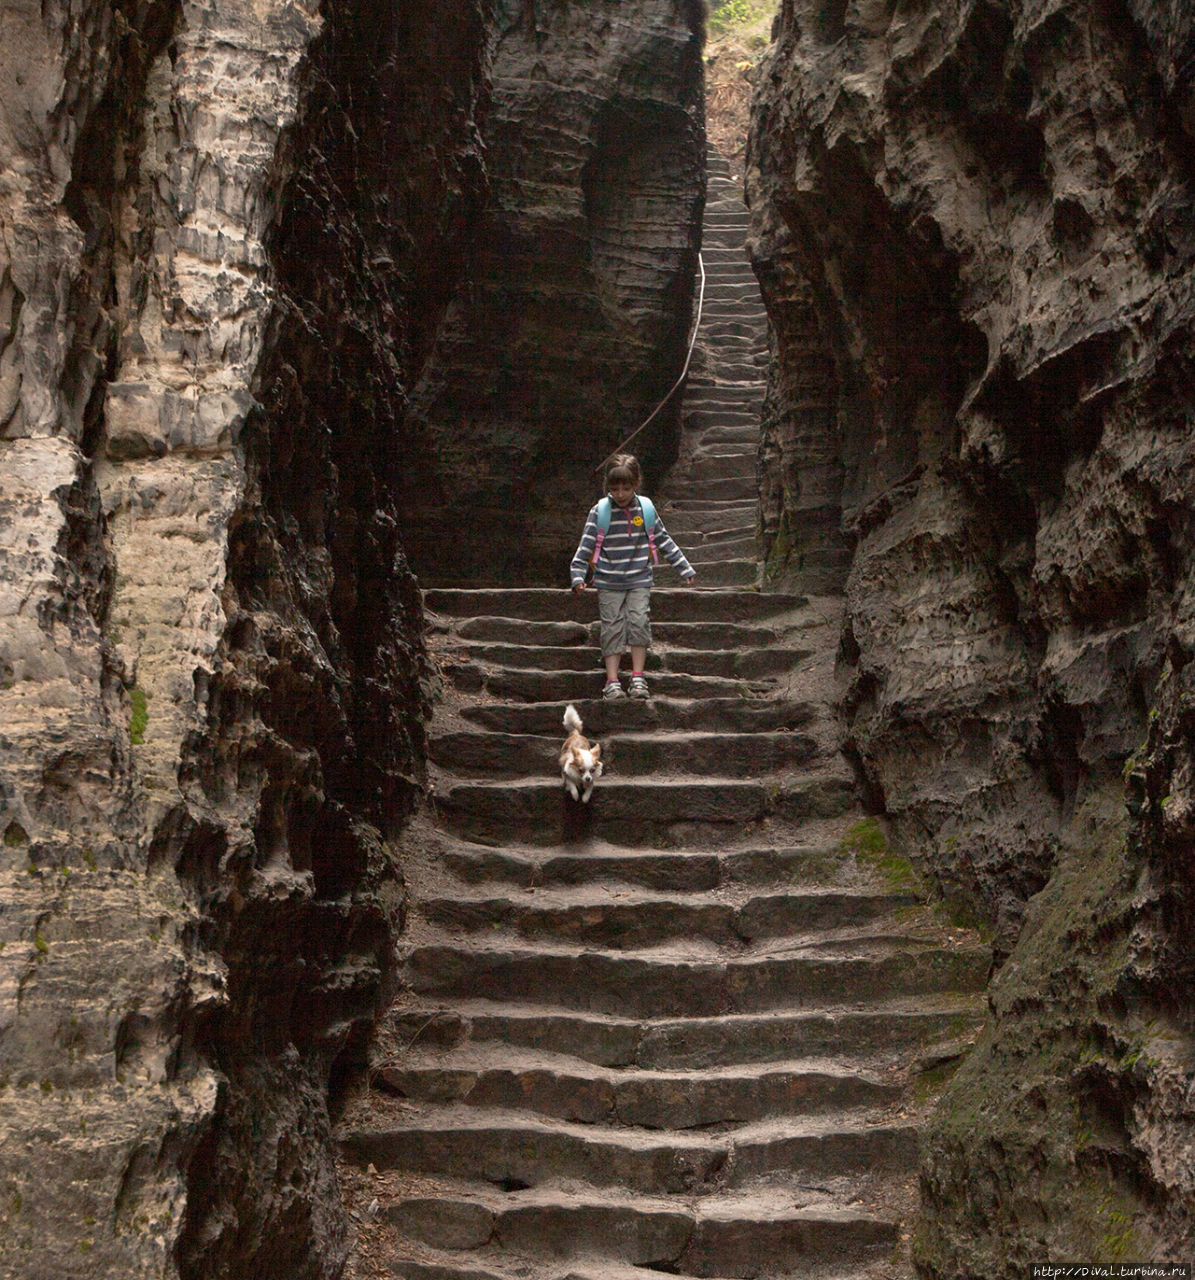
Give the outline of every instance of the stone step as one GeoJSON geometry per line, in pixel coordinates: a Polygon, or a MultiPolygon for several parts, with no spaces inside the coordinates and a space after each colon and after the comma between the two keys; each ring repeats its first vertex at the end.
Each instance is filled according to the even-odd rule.
{"type": "Polygon", "coordinates": [[[759,312],[766,315],[758,283],[752,274],[750,279],[735,281],[720,277],[712,282],[707,282],[705,302],[708,305],[712,299],[724,301],[740,300],[751,303],[758,307],[759,312]]]}
{"type": "Polygon", "coordinates": [[[527,779],[511,782],[464,781],[441,786],[437,796],[437,813],[448,830],[475,840],[500,842],[514,838],[538,845],[564,844],[590,832],[627,845],[657,844],[664,848],[724,838],[743,831],[748,824],[772,817],[791,822],[817,818],[836,818],[852,810],[857,803],[852,779],[837,775],[800,777],[782,782],[723,779],[602,779],[588,804],[580,805],[568,798],[558,779],[527,779]]]}
{"type": "Polygon", "coordinates": [[[749,362],[711,358],[706,361],[707,366],[722,383],[748,383],[761,388],[764,384],[764,372],[767,358],[766,354],[762,353],[749,362]]]}
{"type": "Polygon", "coordinates": [[[672,518],[674,512],[701,512],[714,516],[725,515],[739,517],[747,516],[758,510],[758,498],[712,499],[707,496],[678,496],[664,499],[668,517],[672,518]]]}
{"type": "MultiPolygon", "coordinates": [[[[599,662],[594,661],[587,670],[538,670],[490,665],[482,662],[464,661],[445,666],[445,673],[456,688],[464,692],[484,692],[494,697],[531,702],[561,702],[580,701],[600,695],[604,683],[599,662]]],[[[745,681],[714,676],[697,676],[682,672],[659,670],[649,680],[652,696],[680,698],[721,698],[741,695],[749,690],[745,681]]],[[[715,566],[706,569],[707,576],[714,576],[715,566]]]]}
{"type": "MultiPolygon", "coordinates": [[[[739,427],[752,428],[757,439],[760,431],[760,414],[751,410],[734,407],[700,408],[691,409],[686,406],[682,411],[686,430],[725,429],[731,427],[739,427]]],[[[754,461],[755,450],[751,450],[750,455],[754,461]]]]}
{"type": "MultiPolygon", "coordinates": [[[[576,646],[597,645],[599,637],[599,623],[583,623],[528,622],[518,619],[498,617],[479,617],[462,621],[456,628],[456,634],[470,641],[506,642],[525,645],[576,646]]],[[[788,628],[779,625],[714,622],[661,622],[653,620],[653,642],[662,645],[674,645],[685,649],[712,648],[716,649],[751,648],[777,644],[788,628]]],[[[734,529],[713,533],[696,541],[695,546],[714,546],[741,538],[741,533],[734,529]]],[[[793,619],[801,619],[806,615],[794,614],[793,619]]]]}
{"type": "Polygon", "coordinates": [[[688,429],[700,433],[698,437],[703,446],[730,444],[748,445],[757,449],[760,441],[762,432],[760,419],[757,414],[751,422],[737,425],[723,425],[695,426],[688,429]]]}
{"type": "Polygon", "coordinates": [[[763,406],[764,391],[761,385],[756,387],[732,386],[728,387],[714,386],[687,387],[684,395],[683,406],[685,410],[710,410],[725,409],[735,412],[752,412],[763,406]]]}
{"type": "Polygon", "coordinates": [[[747,587],[755,584],[759,576],[759,566],[757,560],[753,559],[722,560],[702,565],[698,574],[698,580],[705,586],[747,587]]]}
{"type": "Polygon", "coordinates": [[[951,992],[976,992],[984,987],[990,963],[987,948],[953,948],[902,941],[858,939],[859,954],[794,954],[708,961],[677,959],[661,952],[602,954],[568,948],[484,946],[472,939],[468,948],[445,943],[414,948],[402,968],[410,991],[426,998],[450,1000],[483,998],[567,1007],[577,1012],[612,1014],[623,1017],[677,1019],[736,1013],[775,1012],[951,992]]]}
{"type": "MultiPolygon", "coordinates": [[[[423,591],[425,607],[434,613],[463,617],[498,616],[539,621],[590,621],[596,611],[596,600],[588,593],[577,594],[565,589],[531,588],[431,589],[423,591]]],[[[803,596],[788,594],[672,588],[652,592],[652,621],[741,621],[770,618],[802,607],[808,600],[803,596]]],[[[698,504],[704,509],[754,508],[753,500],[711,503],[708,499],[698,504]]],[[[680,509],[696,509],[694,504],[686,503],[680,509]]]]}
{"type": "Polygon", "coordinates": [[[751,475],[727,476],[719,478],[696,478],[691,481],[691,491],[712,500],[740,499],[757,500],[759,491],[757,479],[753,469],[751,475]]]}
{"type": "Polygon", "coordinates": [[[703,229],[701,250],[704,256],[714,248],[733,249],[745,255],[748,229],[745,227],[717,226],[707,229],[703,229]]]}
{"type": "MultiPolygon", "coordinates": [[[[752,775],[801,766],[817,755],[817,742],[808,736],[789,733],[738,734],[686,733],[667,735],[617,733],[600,738],[606,778],[647,776],[661,773],[722,776],[733,769],[752,775]]],[[[430,759],[460,776],[518,777],[534,773],[551,777],[558,772],[563,729],[555,736],[461,731],[433,732],[427,741],[430,759]]]]}
{"type": "Polygon", "coordinates": [[[716,346],[724,348],[735,339],[746,339],[751,346],[762,352],[768,350],[768,325],[751,320],[702,320],[700,338],[702,346],[716,346]]]}
{"type": "Polygon", "coordinates": [[[491,930],[495,940],[501,932],[526,941],[565,942],[614,950],[638,950],[687,939],[732,947],[765,939],[822,929],[844,929],[873,923],[897,911],[918,905],[915,895],[854,888],[777,892],[753,896],[739,904],[709,900],[703,895],[669,895],[640,891],[610,901],[608,889],[602,888],[513,891],[501,896],[430,896],[420,902],[421,915],[436,927],[465,934],[491,930]]]}
{"type": "MultiPolygon", "coordinates": [[[[573,700],[589,736],[600,736],[622,730],[664,731],[687,730],[752,733],[795,729],[807,724],[814,714],[809,703],[759,698],[710,698],[692,700],[655,697],[645,700],[623,699],[611,702],[597,697],[573,700]]],[[[519,704],[483,703],[462,707],[463,719],[486,728],[505,732],[553,735],[560,733],[566,702],[519,704]]]]}
{"type": "MultiPolygon", "coordinates": [[[[686,474],[694,479],[735,477],[749,467],[753,473],[757,464],[758,448],[748,444],[705,446],[697,450],[686,462],[686,474]]],[[[722,418],[742,417],[750,421],[750,415],[726,415],[722,418]]]]}
{"type": "Polygon", "coordinates": [[[386,1032],[403,1045],[448,1051],[464,1043],[494,1043],[565,1055],[597,1065],[658,1070],[714,1070],[730,1066],[785,1061],[798,1056],[879,1061],[960,1041],[982,1026],[986,1012],[980,989],[971,994],[919,995],[913,1000],[876,1001],[869,1009],[834,1006],[798,1011],[665,1018],[648,1021],[618,1014],[587,1013],[542,1006],[516,1006],[484,999],[459,1000],[453,1008],[418,1006],[389,1012],[385,1020],[386,1032]]]}
{"type": "Polygon", "coordinates": [[[707,329],[703,324],[702,338],[702,348],[708,359],[721,360],[731,359],[752,362],[765,360],[769,349],[765,325],[752,323],[742,318],[728,320],[718,319],[711,320],[707,329]],[[730,328],[737,332],[719,335],[718,331],[730,328]]]}
{"type": "Polygon", "coordinates": [[[713,1187],[743,1188],[775,1175],[821,1177],[915,1168],[918,1156],[916,1128],[906,1124],[810,1118],[740,1127],[719,1135],[668,1133],[535,1119],[517,1113],[461,1107],[412,1105],[396,1120],[345,1134],[340,1145],[345,1157],[358,1164],[440,1177],[468,1177],[501,1186],[516,1184],[527,1188],[571,1179],[590,1187],[679,1195],[713,1187]]]}
{"type": "Polygon", "coordinates": [[[758,545],[753,533],[751,536],[732,538],[704,545],[698,545],[689,551],[688,558],[695,568],[720,560],[748,559],[754,562],[758,555],[758,545]]]}
{"type": "Polygon", "coordinates": [[[699,1073],[623,1070],[573,1062],[558,1056],[492,1044],[468,1045],[446,1054],[428,1050],[407,1053],[400,1062],[375,1067],[370,1076],[377,1087],[419,1103],[447,1103],[529,1113],[580,1124],[619,1125],[652,1129],[689,1130],[719,1125],[745,1125],[775,1117],[819,1115],[829,1111],[855,1111],[892,1105],[900,1100],[904,1084],[865,1069],[844,1067],[827,1060],[738,1066],[699,1073]]]}
{"type": "MultiPolygon", "coordinates": [[[[809,656],[810,650],[791,648],[720,649],[688,649],[663,645],[662,641],[648,652],[646,671],[651,672],[673,672],[733,679],[756,679],[782,673],[809,656]]],[[[560,646],[522,645],[468,641],[465,652],[471,662],[545,671],[582,671],[590,674],[601,669],[600,653],[590,646],[560,646]]],[[[734,558],[729,555],[716,556],[723,546],[734,548],[735,542],[710,547],[706,553],[714,560],[734,558]]]]}
{"type": "Polygon", "coordinates": [[[729,246],[711,243],[703,245],[701,252],[707,268],[712,264],[724,262],[731,262],[750,263],[745,241],[729,246]]]}
{"type": "Polygon", "coordinates": [[[756,536],[758,521],[758,504],[754,503],[738,512],[725,516],[702,511],[680,511],[669,514],[669,527],[678,537],[683,536],[690,547],[697,547],[709,541],[736,540],[756,536]]]}
{"type": "MultiPolygon", "coordinates": [[[[711,299],[707,297],[703,310],[703,321],[716,322],[726,322],[737,321],[749,324],[754,323],[760,324],[767,319],[761,303],[735,296],[722,299],[711,299]]],[[[707,355],[718,356],[718,350],[707,350],[707,355]]]]}
{"type": "Polygon", "coordinates": [[[397,1257],[390,1260],[391,1273],[405,1280],[628,1280],[655,1272],[696,1279],[813,1276],[828,1280],[824,1259],[832,1256],[837,1267],[885,1261],[897,1241],[897,1224],[859,1209],[830,1204],[794,1206],[792,1196],[777,1193],[678,1200],[656,1195],[627,1198],[587,1187],[583,1192],[541,1188],[518,1189],[500,1198],[445,1189],[425,1196],[404,1198],[383,1210],[385,1221],[412,1243],[397,1242],[397,1257]],[[529,1270],[528,1257],[542,1257],[549,1269],[529,1270]],[[461,1251],[473,1247],[481,1253],[463,1257],[461,1251]]]}
{"type": "Polygon", "coordinates": [[[647,851],[594,844],[579,852],[551,851],[492,847],[444,838],[437,860],[455,878],[466,884],[509,883],[517,886],[546,888],[598,884],[650,889],[665,892],[698,892],[776,884],[834,887],[855,874],[855,855],[839,845],[747,849],[739,851],[647,851]]]}

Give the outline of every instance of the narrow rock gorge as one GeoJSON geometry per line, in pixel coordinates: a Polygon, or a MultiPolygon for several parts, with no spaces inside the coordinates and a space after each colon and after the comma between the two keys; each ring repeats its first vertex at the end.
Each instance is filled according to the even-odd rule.
{"type": "MultiPolygon", "coordinates": [[[[679,372],[703,188],[698,6],[674,0],[597,4],[449,0],[430,9],[357,0],[339,6],[83,0],[76,4],[5,5],[0,49],[0,848],[0,991],[0,1275],[8,1277],[332,1277],[342,1272],[349,1235],[331,1158],[330,1112],[392,987],[405,890],[394,842],[421,793],[431,671],[424,651],[422,606],[400,533],[437,501],[465,500],[451,467],[452,437],[427,442],[443,366],[468,364],[451,334],[487,332],[491,275],[515,241],[572,281],[570,298],[535,342],[581,357],[549,369],[530,356],[486,390],[490,428],[507,443],[517,420],[519,467],[580,493],[594,457],[679,372]],[[573,140],[567,182],[544,200],[571,206],[556,235],[527,195],[541,180],[518,169],[520,119],[573,140]],[[612,388],[601,430],[551,470],[576,422],[559,414],[558,387],[592,404],[599,379],[612,388]],[[587,84],[546,55],[552,40],[592,51],[587,84]],[[589,348],[570,330],[572,314],[589,315],[589,348]],[[417,470],[432,446],[443,471],[417,470]]],[[[461,507],[440,507],[442,544],[479,562],[492,534],[461,507]]],[[[469,465],[486,489],[512,466],[503,449],[469,465]]]]}
{"type": "Polygon", "coordinates": [[[755,261],[773,327],[762,453],[762,527],[773,581],[847,594],[839,667],[847,682],[846,743],[872,807],[923,860],[955,913],[990,930],[1003,964],[990,990],[991,1024],[941,1104],[926,1143],[916,1260],[924,1276],[1020,1277],[1035,1260],[1190,1260],[1192,1249],[1190,924],[1192,571],[1192,320],[1195,315],[1195,20],[1187,7],[1132,0],[1095,4],[995,2],[876,5],[785,0],[759,77],[747,166],[755,261]]]}

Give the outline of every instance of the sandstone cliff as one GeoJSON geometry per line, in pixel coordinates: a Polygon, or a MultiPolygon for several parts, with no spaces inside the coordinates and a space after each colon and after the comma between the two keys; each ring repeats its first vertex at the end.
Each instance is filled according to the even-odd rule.
{"type": "Polygon", "coordinates": [[[945,1101],[926,1155],[920,1257],[925,1275],[1010,1277],[1044,1256],[1133,1260],[1191,1255],[1189,865],[1193,802],[1187,685],[1192,646],[1192,319],[1195,314],[1195,20],[1185,8],[1134,0],[1103,5],[1001,1],[880,6],[786,0],[759,84],[748,171],[756,263],[772,317],[775,354],[764,449],[764,524],[776,576],[823,587],[845,583],[849,612],[842,648],[849,744],[876,809],[888,814],[955,908],[990,925],[1007,960],[992,990],[992,1026],[945,1101]]]}
{"type": "Polygon", "coordinates": [[[388,990],[403,889],[388,843],[410,807],[422,755],[422,611],[397,536],[395,477],[406,399],[465,253],[485,191],[476,119],[485,99],[492,15],[483,0],[443,4],[424,17],[366,0],[321,15],[313,5],[223,2],[7,6],[3,19],[0,140],[0,798],[3,1008],[0,1022],[0,1274],[13,1277],[334,1276],[345,1256],[346,1234],[328,1147],[328,1094],[388,990]]]}
{"type": "MultiPolygon", "coordinates": [[[[452,303],[412,401],[413,449],[406,465],[403,526],[413,560],[436,582],[563,584],[585,511],[601,492],[596,466],[653,411],[681,370],[688,333],[705,181],[700,0],[592,0],[552,4],[504,0],[494,59],[493,104],[483,129],[492,188],[474,268],[452,303]]],[[[634,442],[651,484],[675,455],[680,424],[676,403],[634,442]]]]}

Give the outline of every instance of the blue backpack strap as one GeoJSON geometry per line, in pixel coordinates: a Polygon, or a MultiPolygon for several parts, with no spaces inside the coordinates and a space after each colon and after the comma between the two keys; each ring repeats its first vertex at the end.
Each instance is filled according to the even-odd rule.
{"type": "Polygon", "coordinates": [[[600,555],[604,539],[609,530],[611,522],[613,504],[608,495],[600,500],[595,509],[595,520],[597,531],[594,547],[590,562],[591,566],[596,566],[600,555]]]}

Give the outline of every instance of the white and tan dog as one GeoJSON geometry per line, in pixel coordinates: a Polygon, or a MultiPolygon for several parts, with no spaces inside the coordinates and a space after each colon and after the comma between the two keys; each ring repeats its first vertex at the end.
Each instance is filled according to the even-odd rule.
{"type": "Polygon", "coordinates": [[[563,718],[564,727],[569,731],[561,750],[560,761],[563,783],[574,801],[589,802],[596,780],[603,772],[600,744],[591,742],[582,735],[582,721],[574,706],[569,704],[563,718]]]}

